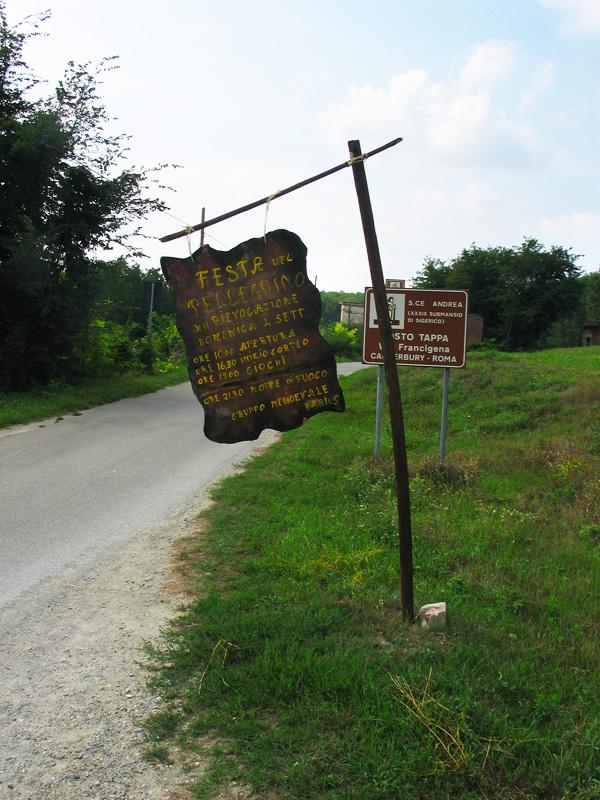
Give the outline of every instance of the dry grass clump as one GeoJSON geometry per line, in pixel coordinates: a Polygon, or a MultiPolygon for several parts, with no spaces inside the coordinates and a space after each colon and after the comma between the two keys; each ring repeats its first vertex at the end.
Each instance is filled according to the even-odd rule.
{"type": "Polygon", "coordinates": [[[441,488],[464,488],[474,485],[479,469],[479,463],[478,459],[464,460],[456,459],[452,462],[448,461],[443,463],[434,458],[427,458],[416,468],[415,473],[418,477],[422,478],[441,488]]]}

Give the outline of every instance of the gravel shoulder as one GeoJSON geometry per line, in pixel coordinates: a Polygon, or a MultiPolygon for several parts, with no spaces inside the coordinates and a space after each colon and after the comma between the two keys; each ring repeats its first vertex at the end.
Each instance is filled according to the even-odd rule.
{"type": "MultiPolygon", "coordinates": [[[[188,797],[184,789],[192,774],[179,765],[155,765],[144,762],[141,755],[144,744],[139,724],[157,708],[157,700],[145,689],[142,644],[157,638],[161,627],[172,617],[183,599],[167,589],[173,544],[189,531],[208,496],[203,492],[194,502],[159,526],[141,531],[129,542],[113,545],[90,565],[70,569],[59,578],[48,580],[0,611],[0,799],[19,800],[164,800],[188,797]]],[[[203,768],[199,762],[193,771],[203,768]]]]}

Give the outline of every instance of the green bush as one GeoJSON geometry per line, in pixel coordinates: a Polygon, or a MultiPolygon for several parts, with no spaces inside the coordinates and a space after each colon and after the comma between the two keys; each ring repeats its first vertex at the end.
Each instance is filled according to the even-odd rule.
{"type": "Polygon", "coordinates": [[[185,355],[183,342],[177,329],[174,317],[170,316],[161,316],[155,313],[152,316],[152,327],[150,338],[155,359],[164,361],[169,360],[176,364],[184,361],[185,355]]]}
{"type": "Polygon", "coordinates": [[[81,374],[87,377],[103,377],[128,371],[141,371],[151,374],[157,371],[163,373],[174,370],[184,359],[184,351],[182,342],[172,317],[153,314],[151,334],[147,334],[134,322],[122,323],[97,317],[93,319],[86,337],[81,339],[77,353],[81,374]]]}
{"type": "Polygon", "coordinates": [[[102,319],[96,318],[91,321],[89,332],[85,340],[80,343],[77,354],[80,362],[82,374],[91,377],[101,377],[129,370],[140,369],[140,363],[134,348],[134,333],[139,328],[133,323],[122,324],[102,319]]]}
{"type": "Polygon", "coordinates": [[[344,358],[358,359],[361,355],[362,345],[362,331],[357,328],[349,328],[338,322],[334,322],[321,328],[321,334],[323,337],[333,349],[336,356],[344,358]]]}

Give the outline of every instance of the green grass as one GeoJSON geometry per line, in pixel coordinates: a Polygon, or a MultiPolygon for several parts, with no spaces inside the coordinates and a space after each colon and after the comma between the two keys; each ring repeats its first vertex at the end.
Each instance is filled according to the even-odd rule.
{"type": "Polygon", "coordinates": [[[0,428],[12,425],[26,423],[55,416],[67,414],[129,397],[139,396],[187,380],[187,371],[185,367],[179,366],[168,372],[152,375],[127,373],[105,378],[83,380],[78,386],[55,383],[26,392],[0,393],[0,428]]]}
{"type": "Polygon", "coordinates": [[[193,788],[197,798],[212,798],[233,779],[261,797],[360,800],[519,798],[589,800],[600,797],[600,716],[598,684],[600,658],[600,354],[593,348],[528,354],[471,354],[467,367],[451,376],[447,465],[436,464],[442,379],[438,369],[400,369],[408,441],[414,537],[416,603],[447,601],[450,626],[436,633],[401,623],[389,427],[384,427],[384,459],[377,465],[372,458],[376,370],[365,370],[343,380],[348,413],[318,415],[214,490],[215,505],[204,515],[204,532],[188,544],[186,562],[196,583],[197,597],[165,633],[162,647],[150,651],[151,683],[163,697],[164,709],[146,722],[149,739],[167,749],[172,743],[210,756],[211,766],[193,788]]]}

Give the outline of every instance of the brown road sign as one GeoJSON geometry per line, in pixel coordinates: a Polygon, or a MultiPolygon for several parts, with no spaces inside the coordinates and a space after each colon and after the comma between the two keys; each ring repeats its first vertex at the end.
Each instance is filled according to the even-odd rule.
{"type": "Polygon", "coordinates": [[[227,443],[256,439],[265,427],[283,431],[298,427],[305,419],[323,411],[345,411],[344,399],[337,378],[334,353],[319,333],[321,306],[320,293],[307,277],[306,248],[298,236],[286,230],[278,230],[240,244],[229,251],[219,251],[205,245],[188,258],[162,257],[161,266],[176,303],[176,322],[186,347],[189,373],[194,393],[205,409],[205,434],[210,440],[227,443]]]}
{"type": "MultiPolygon", "coordinates": [[[[459,368],[465,365],[468,296],[465,290],[391,289],[387,288],[386,292],[394,343],[395,360],[398,365],[459,368]]],[[[366,288],[365,293],[363,364],[383,364],[383,355],[380,342],[378,321],[372,288],[366,288]]]]}

